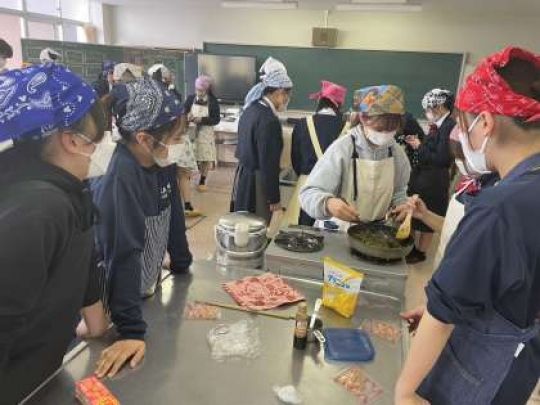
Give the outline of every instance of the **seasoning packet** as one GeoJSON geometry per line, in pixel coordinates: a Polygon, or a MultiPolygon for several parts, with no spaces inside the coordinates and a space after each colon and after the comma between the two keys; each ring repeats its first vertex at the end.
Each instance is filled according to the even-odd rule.
{"type": "Polygon", "coordinates": [[[221,312],[218,307],[213,306],[199,303],[195,302],[187,302],[184,311],[184,319],[191,320],[217,320],[221,319],[221,312]]]}
{"type": "Polygon", "coordinates": [[[357,304],[358,296],[364,276],[363,273],[358,272],[347,266],[329,257],[324,257],[323,305],[334,310],[341,315],[347,318],[351,318],[355,313],[357,304]]]}
{"type": "Polygon", "coordinates": [[[370,334],[386,341],[392,344],[396,344],[401,338],[401,329],[395,325],[391,323],[379,320],[371,319],[373,320],[366,320],[361,324],[361,328],[370,334]]]}
{"type": "Polygon", "coordinates": [[[373,403],[383,395],[384,391],[382,387],[366,373],[361,369],[353,366],[352,368],[346,369],[339,373],[334,379],[335,382],[341,385],[349,392],[358,398],[358,404],[365,405],[369,405],[373,403]]]}

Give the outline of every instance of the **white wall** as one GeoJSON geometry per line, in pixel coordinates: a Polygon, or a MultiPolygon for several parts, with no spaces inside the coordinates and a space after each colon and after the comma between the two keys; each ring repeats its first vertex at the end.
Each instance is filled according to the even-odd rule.
{"type": "MultiPolygon", "coordinates": [[[[537,16],[525,17],[511,16],[507,14],[490,14],[487,9],[474,15],[463,10],[455,11],[427,11],[409,14],[353,13],[334,13],[330,15],[329,25],[340,29],[339,47],[348,48],[390,50],[469,52],[471,56],[468,63],[474,63],[480,58],[509,44],[519,45],[540,52],[540,24],[537,16]]],[[[113,41],[121,45],[137,45],[186,48],[201,47],[204,41],[266,45],[311,46],[311,27],[322,25],[323,13],[317,10],[275,11],[261,10],[230,10],[197,6],[177,6],[171,5],[154,7],[131,5],[114,7],[112,18],[115,29],[113,41]]]]}

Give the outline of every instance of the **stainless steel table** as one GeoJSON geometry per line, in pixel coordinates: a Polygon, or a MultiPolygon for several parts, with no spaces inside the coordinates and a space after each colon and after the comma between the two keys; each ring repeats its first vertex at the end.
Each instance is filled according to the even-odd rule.
{"type": "MultiPolygon", "coordinates": [[[[251,270],[218,268],[213,262],[196,262],[192,269],[194,276],[171,276],[164,281],[155,296],[144,303],[144,316],[148,323],[147,356],[142,366],[134,370],[125,368],[118,376],[104,382],[124,405],[176,404],[197,405],[251,405],[280,404],[272,390],[273,385],[295,385],[301,394],[304,404],[356,404],[355,398],[332,380],[338,372],[352,364],[329,364],[324,359],[324,354],[312,343],[305,352],[294,350],[292,346],[294,322],[223,309],[221,321],[190,321],[181,319],[186,300],[209,300],[232,303],[231,299],[221,288],[221,282],[259,273],[251,270]],[[259,327],[262,344],[261,356],[253,360],[234,360],[220,363],[212,360],[206,337],[209,330],[219,322],[227,323],[237,321],[251,316],[259,327]]],[[[29,399],[25,404],[56,405],[74,403],[74,382],[92,374],[100,352],[107,344],[103,341],[91,341],[88,345],[74,349],[64,367],[40,390],[29,399]]],[[[321,309],[325,326],[342,327],[358,327],[364,318],[375,318],[397,323],[401,305],[398,300],[364,291],[361,296],[358,310],[354,318],[348,321],[328,309],[321,309]]],[[[374,362],[360,365],[385,388],[385,394],[377,404],[392,404],[393,387],[401,367],[407,342],[393,346],[375,338],[376,357],[374,362]]],[[[322,288],[320,282],[295,279],[288,279],[289,283],[304,293],[311,309],[315,299],[321,296],[322,288]]],[[[294,314],[296,306],[282,310],[284,314],[294,314]]]]}

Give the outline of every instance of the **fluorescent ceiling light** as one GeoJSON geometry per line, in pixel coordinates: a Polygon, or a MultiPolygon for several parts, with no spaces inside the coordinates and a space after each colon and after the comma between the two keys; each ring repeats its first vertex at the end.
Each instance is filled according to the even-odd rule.
{"type": "Polygon", "coordinates": [[[339,4],[335,6],[335,11],[348,11],[371,12],[418,12],[422,11],[422,5],[404,4],[377,4],[373,2],[369,4],[354,4],[350,3],[346,4],[339,4]]]}
{"type": "Polygon", "coordinates": [[[224,8],[249,8],[262,9],[285,10],[289,10],[298,8],[298,2],[288,2],[266,1],[223,1],[220,5],[224,8]]]}

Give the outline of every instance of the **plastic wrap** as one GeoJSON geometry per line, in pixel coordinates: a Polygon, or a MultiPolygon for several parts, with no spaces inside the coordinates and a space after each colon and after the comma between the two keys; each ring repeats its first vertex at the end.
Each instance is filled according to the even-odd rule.
{"type": "Polygon", "coordinates": [[[260,355],[261,346],[259,330],[255,323],[251,320],[244,320],[231,324],[221,324],[211,329],[207,336],[211,351],[212,358],[218,361],[224,361],[231,358],[244,358],[253,359],[260,355]]]}

